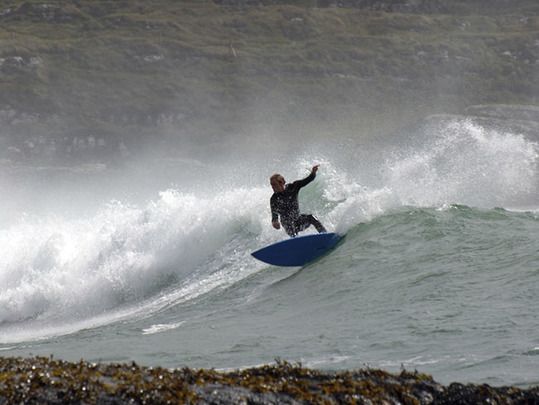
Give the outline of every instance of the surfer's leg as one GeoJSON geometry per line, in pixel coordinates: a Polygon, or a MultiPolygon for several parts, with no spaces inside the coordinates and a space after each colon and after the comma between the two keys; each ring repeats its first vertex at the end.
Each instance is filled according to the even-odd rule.
{"type": "Polygon", "coordinates": [[[283,227],[285,231],[290,237],[294,237],[297,236],[297,231],[298,233],[297,227],[295,222],[291,222],[291,223],[281,220],[281,224],[283,227]]]}
{"type": "Polygon", "coordinates": [[[296,223],[296,227],[298,231],[302,231],[306,229],[311,225],[313,225],[319,233],[326,232],[327,232],[324,226],[312,215],[301,214],[296,223]]]}
{"type": "Polygon", "coordinates": [[[289,228],[287,229],[285,228],[286,233],[291,237],[293,237],[297,236],[297,231],[293,228],[289,228]]]}
{"type": "Polygon", "coordinates": [[[312,215],[310,215],[308,216],[310,220],[312,225],[316,228],[319,233],[327,232],[326,228],[322,225],[318,219],[312,215]]]}

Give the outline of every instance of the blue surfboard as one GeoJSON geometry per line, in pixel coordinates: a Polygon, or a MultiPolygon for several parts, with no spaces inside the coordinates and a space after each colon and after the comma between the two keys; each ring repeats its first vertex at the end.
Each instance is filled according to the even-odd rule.
{"type": "Polygon", "coordinates": [[[335,233],[320,233],[318,234],[311,234],[295,237],[274,243],[252,253],[255,258],[266,263],[277,266],[302,266],[324,254],[338,243],[342,236],[335,233]]]}

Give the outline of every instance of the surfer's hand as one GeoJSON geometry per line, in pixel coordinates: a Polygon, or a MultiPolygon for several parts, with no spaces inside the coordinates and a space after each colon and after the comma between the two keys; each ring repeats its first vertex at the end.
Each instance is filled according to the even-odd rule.
{"type": "Polygon", "coordinates": [[[316,174],[318,170],[319,166],[319,164],[318,164],[314,166],[313,166],[311,170],[311,174],[312,173],[316,174]]]}
{"type": "Polygon", "coordinates": [[[280,229],[280,225],[279,221],[273,221],[272,224],[275,229],[280,229]]]}

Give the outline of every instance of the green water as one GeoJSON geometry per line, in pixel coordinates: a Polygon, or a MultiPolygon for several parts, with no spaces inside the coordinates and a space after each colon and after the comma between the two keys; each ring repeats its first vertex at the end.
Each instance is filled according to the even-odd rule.
{"type": "Polygon", "coordinates": [[[193,167],[191,163],[179,171],[185,180],[166,187],[162,176],[151,191],[150,179],[141,180],[145,189],[130,201],[128,192],[134,183],[108,181],[106,194],[99,195],[100,183],[80,183],[80,173],[61,181],[61,193],[38,186],[34,192],[21,181],[11,188],[9,214],[0,231],[0,355],[53,355],[67,360],[128,361],[171,367],[235,368],[270,363],[279,358],[317,368],[346,369],[368,366],[397,371],[402,367],[430,373],[440,382],[483,382],[495,385],[537,385],[539,357],[539,288],[537,144],[518,134],[486,130],[465,120],[444,124],[444,132],[415,140],[392,150],[386,146],[377,152],[343,147],[333,150],[324,147],[274,162],[223,160],[215,163],[193,167]],[[328,229],[347,235],[330,254],[302,268],[269,267],[253,259],[249,253],[286,236],[270,226],[268,175],[278,167],[290,180],[304,176],[311,163],[321,163],[317,179],[300,193],[301,210],[316,214],[328,229]],[[109,201],[104,204],[97,202],[99,196],[109,201]]]}

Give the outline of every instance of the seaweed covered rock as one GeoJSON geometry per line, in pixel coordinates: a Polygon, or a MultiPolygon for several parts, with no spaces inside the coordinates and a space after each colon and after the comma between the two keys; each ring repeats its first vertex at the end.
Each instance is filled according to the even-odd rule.
{"type": "Polygon", "coordinates": [[[229,372],[187,368],[171,370],[140,366],[135,363],[127,364],[98,364],[81,361],[77,363],[55,360],[51,358],[38,357],[34,358],[0,358],[0,405],[15,403],[36,404],[160,404],[192,403],[203,404],[306,404],[367,403],[408,404],[466,404],[485,403],[506,404],[539,403],[539,387],[524,390],[513,387],[494,388],[487,385],[466,385],[455,383],[445,387],[434,381],[430,375],[405,371],[395,374],[373,369],[333,372],[315,370],[279,361],[275,365],[271,365],[229,372]]]}

